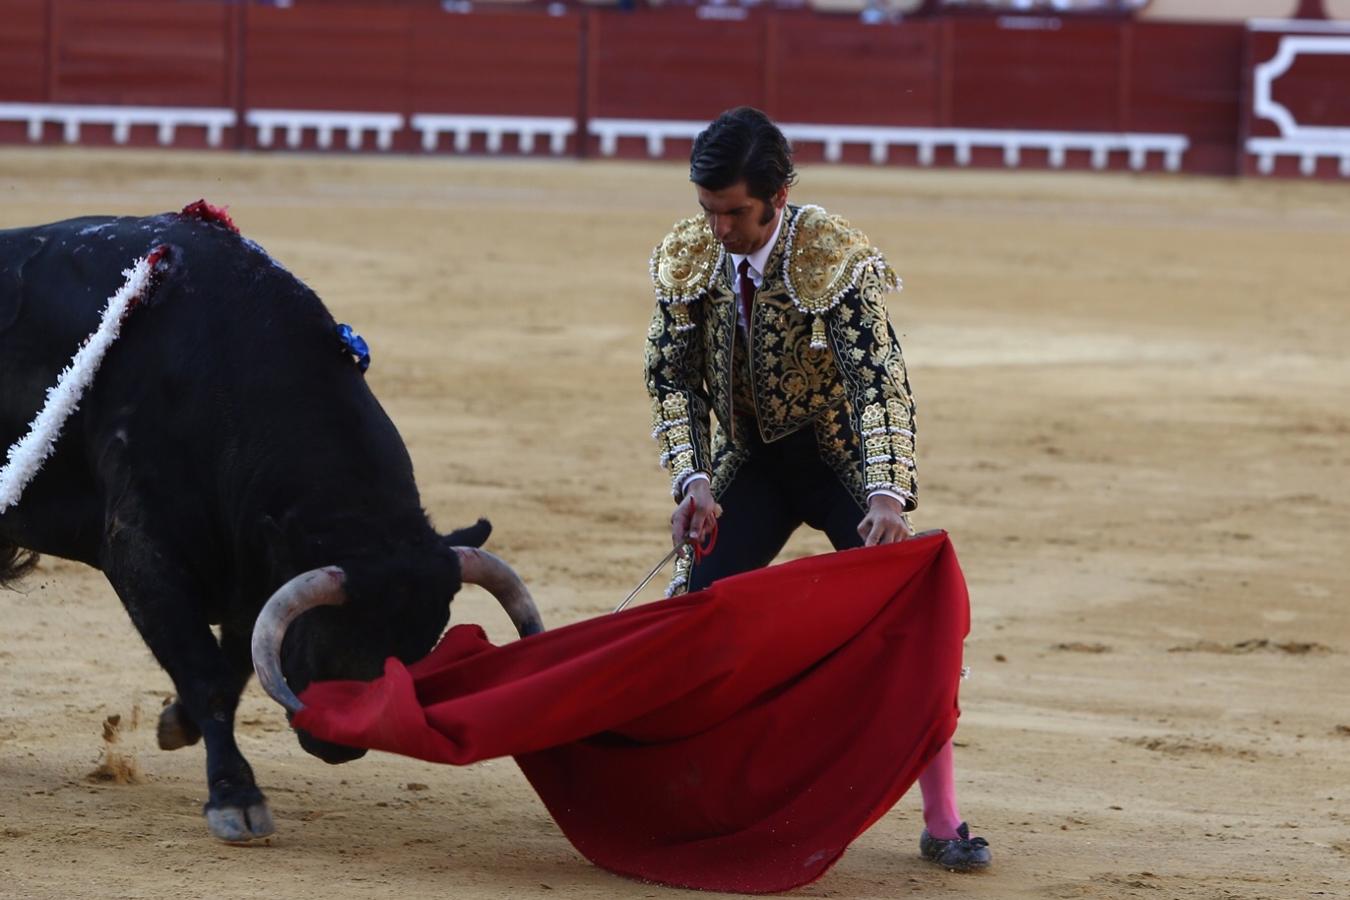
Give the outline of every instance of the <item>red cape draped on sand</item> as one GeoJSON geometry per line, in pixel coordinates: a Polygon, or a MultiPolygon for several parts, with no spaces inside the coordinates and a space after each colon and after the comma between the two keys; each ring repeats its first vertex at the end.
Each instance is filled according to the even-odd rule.
{"type": "Polygon", "coordinates": [[[965,581],[945,532],[897,544],[807,558],[725,579],[704,591],[577,623],[496,648],[476,625],[455,626],[429,656],[407,667],[390,658],[383,677],[373,682],[325,682],[309,686],[294,724],[323,739],[457,765],[513,755],[568,839],[592,862],[616,873],[670,885],[752,893],[778,892],[815,880],[839,858],[847,846],[900,798],[955,730],[963,640],[969,628],[965,581]]]}

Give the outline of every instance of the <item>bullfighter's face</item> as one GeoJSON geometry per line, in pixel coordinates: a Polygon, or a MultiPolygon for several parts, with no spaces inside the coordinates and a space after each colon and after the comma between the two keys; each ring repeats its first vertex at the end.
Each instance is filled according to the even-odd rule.
{"type": "Polygon", "coordinates": [[[777,218],[787,201],[787,187],[782,188],[768,201],[751,196],[744,181],[739,181],[729,187],[715,191],[696,185],[698,200],[715,237],[730,254],[750,255],[763,247],[772,238],[777,218]]]}

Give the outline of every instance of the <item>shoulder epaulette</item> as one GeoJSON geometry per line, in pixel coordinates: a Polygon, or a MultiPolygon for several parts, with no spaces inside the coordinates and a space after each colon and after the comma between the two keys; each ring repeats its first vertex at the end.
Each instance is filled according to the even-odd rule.
{"type": "Polygon", "coordinates": [[[864,233],[853,227],[842,217],[830,214],[818,206],[802,206],[790,225],[784,256],[784,278],[791,301],[804,313],[819,314],[829,311],[858,283],[864,271],[873,267],[888,290],[899,288],[900,281],[879,250],[874,247],[864,233]]]}
{"type": "Polygon", "coordinates": [[[657,298],[664,304],[690,304],[703,295],[712,284],[723,264],[725,250],[714,237],[703,216],[694,216],[679,222],[655,249],[651,258],[650,270],[657,298]]]}
{"type": "Polygon", "coordinates": [[[811,343],[813,350],[827,347],[825,324],[821,317],[832,309],[857,285],[866,271],[873,270],[887,289],[898,289],[900,280],[881,254],[861,231],[852,227],[842,217],[831,215],[819,206],[807,205],[801,208],[789,226],[783,262],[784,280],[791,302],[802,312],[814,316],[811,343]]]}

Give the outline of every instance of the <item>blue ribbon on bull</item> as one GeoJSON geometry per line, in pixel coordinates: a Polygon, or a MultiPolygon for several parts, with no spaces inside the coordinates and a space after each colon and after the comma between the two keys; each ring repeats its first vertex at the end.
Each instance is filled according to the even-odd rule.
{"type": "Polygon", "coordinates": [[[347,324],[339,324],[336,328],[336,333],[345,350],[353,356],[353,361],[363,374],[368,368],[371,360],[369,347],[366,341],[347,324]]]}

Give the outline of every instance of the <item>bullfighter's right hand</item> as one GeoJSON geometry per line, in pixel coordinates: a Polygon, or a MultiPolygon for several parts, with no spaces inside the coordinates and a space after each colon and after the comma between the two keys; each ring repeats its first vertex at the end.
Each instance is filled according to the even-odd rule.
{"type": "Polygon", "coordinates": [[[677,547],[691,541],[705,543],[712,531],[716,518],[722,514],[722,508],[713,498],[709,481],[705,478],[698,478],[690,481],[686,487],[685,495],[676,508],[671,518],[673,544],[677,547]]]}

